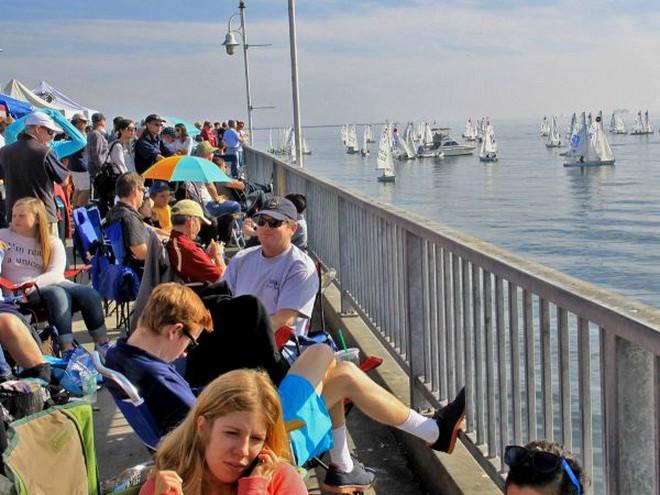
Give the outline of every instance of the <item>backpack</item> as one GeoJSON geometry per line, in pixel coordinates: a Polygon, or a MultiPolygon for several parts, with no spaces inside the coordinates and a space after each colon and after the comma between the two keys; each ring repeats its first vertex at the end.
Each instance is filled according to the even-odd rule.
{"type": "Polygon", "coordinates": [[[101,165],[99,172],[94,176],[93,181],[95,196],[99,201],[99,208],[103,218],[111,206],[115,195],[115,185],[121,173],[119,169],[111,160],[110,155],[113,147],[117,145],[119,141],[114,141],[108,151],[108,157],[103,165],[101,165]]]}

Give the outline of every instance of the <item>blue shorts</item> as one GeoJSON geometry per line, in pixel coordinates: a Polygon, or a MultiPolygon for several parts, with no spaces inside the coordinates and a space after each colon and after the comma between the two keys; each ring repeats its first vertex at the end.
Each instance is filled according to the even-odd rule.
{"type": "Polygon", "coordinates": [[[289,433],[292,449],[297,465],[301,466],[311,458],[328,450],[332,447],[332,423],[323,398],[318,395],[312,384],[303,377],[293,374],[287,374],[279,386],[278,390],[283,410],[284,421],[297,419],[303,422],[304,426],[289,433]]]}

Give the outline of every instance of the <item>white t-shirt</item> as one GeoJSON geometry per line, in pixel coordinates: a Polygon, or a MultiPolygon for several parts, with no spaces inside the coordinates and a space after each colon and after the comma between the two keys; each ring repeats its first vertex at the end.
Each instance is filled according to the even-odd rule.
{"type": "Polygon", "coordinates": [[[0,136],[0,148],[4,146],[5,144],[5,139],[3,135],[1,133],[0,136]]]}
{"type": "Polygon", "coordinates": [[[179,151],[183,151],[185,155],[190,155],[192,151],[193,145],[193,138],[189,136],[183,141],[177,138],[172,144],[172,150],[176,155],[179,151]]]}
{"type": "Polygon", "coordinates": [[[110,157],[112,162],[120,169],[122,173],[129,172],[136,172],[134,160],[134,153],[131,146],[126,148],[119,142],[111,145],[110,157]]]}
{"type": "Polygon", "coordinates": [[[6,242],[9,246],[2,261],[1,270],[1,275],[16,285],[33,279],[39,287],[43,287],[65,281],[64,272],[66,264],[66,254],[64,246],[60,239],[51,235],[49,239],[51,246],[51,258],[48,266],[45,271],[42,267],[43,260],[41,247],[35,238],[23,236],[13,232],[9,228],[0,229],[0,241],[6,242]]]}
{"type": "Polygon", "coordinates": [[[315,299],[318,288],[318,278],[314,263],[308,255],[299,249],[292,245],[287,251],[275,257],[268,258],[263,255],[261,245],[240,251],[230,262],[222,277],[228,284],[233,296],[253,295],[261,301],[269,315],[274,315],[278,310],[285,309],[297,310],[301,317],[295,322],[294,329],[298,335],[306,334],[306,321],[311,318],[315,299]]]}

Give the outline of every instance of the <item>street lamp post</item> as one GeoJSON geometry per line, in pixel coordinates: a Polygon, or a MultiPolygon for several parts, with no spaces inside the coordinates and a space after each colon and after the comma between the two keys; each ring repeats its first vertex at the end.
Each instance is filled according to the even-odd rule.
{"type": "Polygon", "coordinates": [[[300,112],[300,104],[298,78],[297,53],[296,25],[295,14],[295,0],[288,0],[289,28],[290,44],[291,71],[294,126],[296,153],[296,163],[299,167],[303,168],[303,151],[302,128],[300,112]]]}
{"type": "Polygon", "coordinates": [[[248,140],[251,145],[252,142],[253,129],[252,114],[253,110],[259,108],[275,108],[271,106],[256,107],[252,105],[251,96],[249,67],[248,54],[248,47],[259,47],[272,46],[269,44],[248,44],[245,26],[245,0],[239,0],[239,11],[230,16],[225,40],[222,44],[225,48],[228,55],[233,55],[236,49],[240,44],[236,39],[234,33],[238,33],[241,38],[243,51],[245,78],[248,127],[248,140]],[[240,16],[240,30],[232,30],[231,23],[236,16],[240,16]]]}

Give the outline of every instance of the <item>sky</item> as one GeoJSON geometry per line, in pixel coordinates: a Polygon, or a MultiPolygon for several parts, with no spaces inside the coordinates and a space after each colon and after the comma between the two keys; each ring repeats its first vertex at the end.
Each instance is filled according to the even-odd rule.
{"type": "MultiPolygon", "coordinates": [[[[297,34],[302,124],[306,125],[374,121],[434,120],[439,122],[488,115],[493,119],[538,118],[545,114],[620,109],[660,109],[656,95],[660,93],[660,1],[564,0],[396,0],[296,0],[297,34]]],[[[247,119],[243,55],[227,56],[222,46],[229,18],[237,11],[238,0],[197,0],[193,2],[162,0],[0,0],[0,85],[15,77],[31,88],[44,79],[78,102],[113,116],[143,117],[153,112],[194,120],[247,119]]],[[[273,105],[277,108],[253,111],[254,127],[287,126],[293,122],[287,0],[246,0],[246,26],[248,43],[273,45],[248,49],[253,106],[273,105]]],[[[240,26],[236,16],[231,28],[240,26]]]]}

